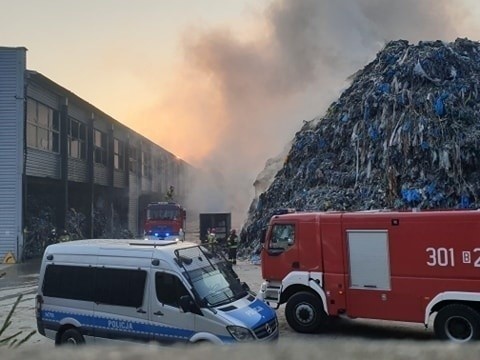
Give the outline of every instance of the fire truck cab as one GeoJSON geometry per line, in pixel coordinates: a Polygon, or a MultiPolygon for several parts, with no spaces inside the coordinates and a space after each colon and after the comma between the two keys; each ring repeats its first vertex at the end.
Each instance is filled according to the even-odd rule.
{"type": "Polygon", "coordinates": [[[174,202],[155,202],[147,205],[145,210],[144,235],[147,240],[184,240],[186,216],[186,211],[181,205],[174,202]]]}
{"type": "Polygon", "coordinates": [[[471,210],[395,212],[391,211],[343,212],[296,212],[273,216],[266,231],[261,258],[263,283],[258,296],[275,308],[284,303],[287,322],[295,331],[307,333],[321,329],[331,317],[345,316],[351,318],[363,318],[422,323],[427,327],[431,316],[435,313],[434,332],[438,338],[461,342],[480,338],[480,211],[471,210]]]}

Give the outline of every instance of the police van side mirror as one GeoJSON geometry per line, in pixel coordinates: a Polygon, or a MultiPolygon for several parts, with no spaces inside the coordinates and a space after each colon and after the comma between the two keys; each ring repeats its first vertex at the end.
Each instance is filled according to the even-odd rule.
{"type": "Polygon", "coordinates": [[[184,295],[180,297],[179,302],[180,308],[186,313],[190,312],[197,313],[198,313],[198,309],[196,305],[191,296],[187,295],[184,295]]]}

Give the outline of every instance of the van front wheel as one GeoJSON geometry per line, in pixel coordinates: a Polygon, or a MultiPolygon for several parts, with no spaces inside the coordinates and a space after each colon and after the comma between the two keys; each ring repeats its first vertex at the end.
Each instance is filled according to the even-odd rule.
{"type": "Polygon", "coordinates": [[[287,302],[285,310],[285,314],[287,321],[291,328],[300,333],[311,333],[316,331],[320,326],[328,321],[328,317],[323,309],[323,305],[318,296],[308,292],[300,292],[290,297],[290,298],[287,302]]]}
{"type": "Polygon", "coordinates": [[[66,330],[62,333],[60,340],[60,345],[66,345],[64,344],[71,345],[80,345],[85,343],[85,341],[83,337],[78,330],[74,329],[75,328],[71,328],[66,330]]]}

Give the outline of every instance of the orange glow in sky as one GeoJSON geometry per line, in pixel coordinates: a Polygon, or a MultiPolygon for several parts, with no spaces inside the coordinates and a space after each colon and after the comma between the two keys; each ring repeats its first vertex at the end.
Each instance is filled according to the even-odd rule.
{"type": "Polygon", "coordinates": [[[44,1],[24,0],[10,2],[0,13],[0,46],[23,46],[27,48],[27,69],[38,71],[187,162],[222,174],[232,203],[243,213],[252,199],[254,179],[269,158],[278,154],[306,121],[322,115],[328,106],[348,84],[346,78],[369,62],[388,40],[406,39],[412,42],[437,39],[449,41],[461,36],[477,41],[480,28],[480,3],[476,0],[359,0],[329,1],[305,0],[161,0],[44,1]]]}

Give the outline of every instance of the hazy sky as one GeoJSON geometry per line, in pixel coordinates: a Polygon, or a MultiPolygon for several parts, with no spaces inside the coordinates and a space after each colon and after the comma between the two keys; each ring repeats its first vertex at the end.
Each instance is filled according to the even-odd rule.
{"type": "Polygon", "coordinates": [[[194,165],[209,169],[226,184],[224,202],[216,205],[218,209],[245,212],[253,194],[252,183],[268,158],[277,155],[300,128],[302,121],[321,115],[347,85],[346,78],[369,62],[388,40],[406,39],[412,42],[437,39],[449,41],[462,36],[478,41],[480,26],[480,0],[175,0],[0,0],[0,46],[23,46],[27,48],[27,68],[40,72],[146,137],[194,165]]]}

